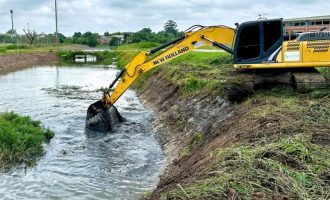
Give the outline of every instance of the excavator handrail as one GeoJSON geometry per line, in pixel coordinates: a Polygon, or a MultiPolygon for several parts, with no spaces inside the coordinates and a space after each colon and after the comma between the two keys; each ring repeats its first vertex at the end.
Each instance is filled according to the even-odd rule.
{"type": "Polygon", "coordinates": [[[201,28],[198,30],[205,28],[205,26],[199,25],[194,25],[190,27],[183,32],[186,33],[191,32],[195,29],[198,28],[201,28]]]}

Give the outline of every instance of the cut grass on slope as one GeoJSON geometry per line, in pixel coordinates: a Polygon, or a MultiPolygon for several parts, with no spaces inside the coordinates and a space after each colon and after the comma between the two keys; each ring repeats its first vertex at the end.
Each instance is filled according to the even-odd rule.
{"type": "Polygon", "coordinates": [[[54,133],[48,129],[41,128],[41,122],[32,120],[30,117],[23,117],[13,113],[4,113],[0,115],[0,169],[4,169],[14,165],[24,163],[28,165],[32,165],[37,157],[41,156],[43,153],[43,142],[49,140],[54,137],[54,133]]]}
{"type": "Polygon", "coordinates": [[[218,163],[212,174],[209,178],[189,186],[166,193],[163,197],[165,199],[186,199],[188,194],[189,198],[207,199],[219,199],[223,198],[236,199],[250,199],[256,197],[267,199],[278,196],[286,197],[288,199],[329,199],[330,187],[326,173],[330,166],[330,151],[312,143],[310,138],[300,135],[288,139],[283,139],[277,142],[266,145],[262,147],[234,146],[220,149],[218,153],[218,163]]]}
{"type": "MultiPolygon", "coordinates": [[[[182,180],[182,188],[174,187],[163,194],[163,199],[307,199],[330,199],[330,142],[329,138],[330,122],[330,105],[329,97],[315,98],[307,94],[296,93],[291,87],[278,87],[270,90],[260,90],[251,98],[236,106],[241,116],[230,119],[235,121],[231,127],[223,126],[224,141],[226,133],[230,133],[233,140],[238,140],[232,145],[207,153],[205,159],[208,155],[216,164],[210,164],[206,173],[200,174],[196,171],[197,177],[182,180]]],[[[203,147],[208,145],[207,140],[217,140],[218,138],[206,138],[206,140],[197,140],[193,138],[189,144],[180,151],[180,156],[186,159],[194,158],[194,153],[203,151],[203,147]]]]}

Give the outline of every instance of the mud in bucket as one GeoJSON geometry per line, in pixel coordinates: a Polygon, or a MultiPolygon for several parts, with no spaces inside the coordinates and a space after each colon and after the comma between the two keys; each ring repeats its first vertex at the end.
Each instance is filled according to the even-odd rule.
{"type": "Polygon", "coordinates": [[[116,108],[115,106],[111,106],[109,109],[105,108],[103,103],[102,101],[98,101],[89,106],[89,107],[87,111],[86,123],[86,127],[88,130],[100,132],[106,132],[113,131],[113,129],[115,125],[124,121],[124,119],[120,114],[116,108]]]}

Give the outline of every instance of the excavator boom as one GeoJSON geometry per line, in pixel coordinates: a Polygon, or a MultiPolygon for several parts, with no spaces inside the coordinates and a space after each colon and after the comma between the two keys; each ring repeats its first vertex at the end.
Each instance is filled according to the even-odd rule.
{"type": "Polygon", "coordinates": [[[146,51],[142,51],[129,62],[110,85],[109,90],[104,93],[101,100],[94,103],[88,109],[86,123],[87,128],[94,130],[111,130],[111,121],[113,120],[108,117],[113,116],[113,112],[118,113],[114,107],[113,109],[115,103],[127,89],[131,86],[134,81],[144,73],[152,69],[198,48],[204,46],[216,46],[232,54],[232,47],[235,35],[235,29],[224,26],[211,26],[207,27],[199,26],[193,26],[181,37],[171,42],[167,43],[148,52],[146,51]],[[164,49],[166,49],[158,55],[151,58],[149,57],[164,49]],[[113,110],[111,114],[109,113],[108,109],[113,110]]]}
{"type": "MultiPolygon", "coordinates": [[[[202,46],[211,46],[216,45],[221,46],[222,50],[226,48],[227,52],[232,46],[235,34],[235,30],[231,28],[223,26],[213,26],[211,27],[202,27],[198,30],[185,33],[185,35],[172,42],[165,44],[160,47],[150,51],[151,52],[142,51],[128,64],[125,67],[119,75],[120,79],[117,85],[114,90],[111,94],[109,93],[104,96],[103,99],[107,108],[111,107],[138,77],[143,73],[148,71],[173,59],[183,55],[193,50],[202,46]],[[165,47],[170,47],[160,54],[148,60],[149,57],[162,49],[167,48],[165,47]]],[[[115,85],[113,81],[110,87],[115,85]]]]}

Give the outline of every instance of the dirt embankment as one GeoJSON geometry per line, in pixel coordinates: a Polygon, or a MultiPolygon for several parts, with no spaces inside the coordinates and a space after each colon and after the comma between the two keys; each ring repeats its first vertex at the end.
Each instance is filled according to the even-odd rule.
{"type": "MultiPolygon", "coordinates": [[[[256,198],[253,196],[241,198],[236,190],[228,187],[222,196],[210,193],[203,193],[204,196],[192,197],[192,193],[186,193],[184,188],[199,184],[203,184],[203,180],[211,179],[213,171],[219,171],[219,160],[216,155],[220,148],[236,145],[246,145],[252,147],[257,147],[277,141],[283,138],[288,138],[301,133],[311,136],[312,140],[317,144],[329,148],[330,144],[329,135],[330,126],[328,117],[321,116],[329,110],[328,98],[321,100],[303,100],[293,97],[275,97],[271,95],[265,95],[261,98],[258,94],[254,97],[239,105],[230,105],[214,92],[207,92],[186,96],[182,94],[180,87],[164,78],[164,69],[160,69],[156,74],[145,81],[139,96],[145,105],[157,112],[157,118],[155,122],[155,128],[169,162],[168,166],[157,187],[147,199],[254,199],[288,199],[287,192],[275,192],[266,185],[261,187],[268,193],[255,191],[256,198]],[[171,197],[167,193],[174,190],[182,191],[182,196],[171,197]]],[[[219,187],[206,184],[201,190],[207,187],[219,187]]],[[[291,158],[287,158],[289,159],[282,162],[289,162],[291,158]]],[[[237,168],[230,166],[229,170],[237,168]]]]}
{"type": "Polygon", "coordinates": [[[3,74],[11,72],[29,67],[47,64],[50,64],[59,62],[59,59],[56,53],[46,52],[36,52],[32,53],[26,53],[10,54],[0,55],[0,74],[3,74]]]}

